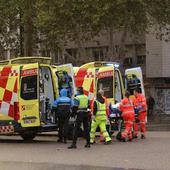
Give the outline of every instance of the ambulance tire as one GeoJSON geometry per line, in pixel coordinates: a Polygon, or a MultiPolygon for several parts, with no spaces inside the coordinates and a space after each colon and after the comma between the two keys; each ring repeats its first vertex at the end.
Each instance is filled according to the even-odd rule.
{"type": "Polygon", "coordinates": [[[35,138],[36,134],[35,132],[23,132],[21,133],[20,134],[20,135],[23,139],[25,141],[31,141],[35,138]]]}

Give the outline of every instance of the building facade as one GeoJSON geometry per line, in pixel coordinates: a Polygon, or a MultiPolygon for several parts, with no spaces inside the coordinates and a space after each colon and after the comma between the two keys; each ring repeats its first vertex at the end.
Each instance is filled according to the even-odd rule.
{"type": "MultiPolygon", "coordinates": [[[[143,72],[146,97],[150,95],[154,97],[156,104],[156,109],[158,114],[162,113],[169,114],[170,112],[170,42],[163,40],[157,39],[154,30],[151,30],[149,34],[136,37],[135,35],[128,34],[124,42],[125,52],[123,56],[117,58],[117,54],[120,44],[121,44],[122,32],[114,32],[113,37],[113,47],[114,57],[109,59],[109,34],[107,31],[103,31],[97,36],[93,40],[85,42],[83,45],[85,52],[85,57],[77,62],[73,59],[79,58],[78,49],[77,45],[73,42],[68,42],[64,48],[67,55],[61,51],[57,50],[52,52],[41,44],[37,44],[37,46],[34,50],[34,56],[51,56],[54,63],[73,63],[74,66],[78,66],[84,63],[93,61],[106,60],[116,61],[121,63],[121,67],[123,71],[127,68],[137,67],[140,66],[143,72]]],[[[3,53],[1,59],[5,59],[12,58],[13,54],[13,50],[7,48],[3,53]]]]}
{"type": "Polygon", "coordinates": [[[165,39],[161,40],[157,38],[156,34],[153,29],[149,34],[146,35],[146,76],[148,80],[147,86],[148,92],[149,93],[155,98],[156,104],[156,108],[158,112],[158,114],[163,113],[170,114],[170,42],[165,39]]]}

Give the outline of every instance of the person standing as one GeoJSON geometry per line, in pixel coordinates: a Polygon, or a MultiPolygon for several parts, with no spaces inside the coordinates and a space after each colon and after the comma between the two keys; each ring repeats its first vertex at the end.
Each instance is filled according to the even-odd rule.
{"type": "Polygon", "coordinates": [[[122,136],[122,140],[126,142],[127,140],[131,141],[133,138],[132,133],[132,129],[135,118],[134,115],[134,108],[133,101],[129,98],[130,96],[130,92],[128,91],[126,91],[125,96],[124,100],[123,98],[122,100],[119,107],[121,112],[122,112],[122,117],[124,121],[125,127],[124,133],[123,131],[121,135],[122,136]]]}
{"type": "MultiPolygon", "coordinates": [[[[105,96],[104,97],[104,92],[102,89],[99,90],[99,94],[100,92],[105,102],[106,108],[107,117],[106,121],[106,123],[109,115],[109,108],[107,104],[107,100],[105,96]]],[[[91,102],[90,108],[91,112],[92,113],[93,113],[94,107],[95,96],[91,102]]],[[[104,142],[105,140],[103,135],[101,131],[100,133],[100,142],[104,142]]],[[[105,126],[107,127],[107,125],[105,126]]],[[[107,129],[108,128],[106,128],[106,129],[107,129]]]]}
{"type": "Polygon", "coordinates": [[[111,139],[106,129],[106,118],[107,120],[106,108],[105,99],[103,97],[101,92],[99,92],[98,91],[96,100],[94,100],[93,109],[93,119],[91,124],[90,139],[90,143],[92,144],[94,143],[95,133],[98,126],[99,126],[100,130],[100,131],[104,137],[105,141],[104,144],[109,144],[111,143],[111,139]]]}
{"type": "Polygon", "coordinates": [[[67,96],[71,98],[72,96],[72,79],[70,75],[69,77],[69,75],[66,71],[60,72],[62,71],[56,71],[55,73],[58,79],[59,92],[61,92],[62,89],[67,89],[67,96]]]}
{"type": "Polygon", "coordinates": [[[59,137],[58,142],[62,142],[67,143],[68,124],[69,122],[71,106],[72,106],[72,100],[68,97],[67,96],[67,91],[66,89],[62,89],[60,92],[60,97],[56,100],[54,102],[53,107],[56,113],[56,115],[58,119],[58,123],[59,131],[58,135],[59,137]]]}
{"type": "Polygon", "coordinates": [[[148,112],[148,116],[151,117],[153,116],[153,111],[155,103],[155,100],[154,99],[150,94],[147,100],[148,112]]]}
{"type": "Polygon", "coordinates": [[[140,124],[141,138],[141,139],[145,139],[146,137],[146,124],[147,108],[146,99],[144,95],[141,92],[140,94],[140,89],[135,89],[134,92],[134,97],[135,95],[134,102],[135,109],[138,113],[138,115],[136,120],[134,124],[134,137],[137,138],[138,132],[138,124],[140,124]]]}
{"type": "Polygon", "coordinates": [[[83,88],[81,87],[80,86],[77,90],[78,92],[77,96],[74,99],[74,107],[77,107],[76,120],[75,126],[73,132],[74,130],[73,136],[73,140],[71,146],[68,147],[68,149],[75,149],[77,148],[76,144],[77,144],[78,133],[81,126],[81,123],[83,123],[84,132],[85,132],[86,143],[85,147],[90,148],[90,143],[89,126],[89,112],[88,114],[89,102],[88,98],[85,94],[84,96],[83,88]]]}

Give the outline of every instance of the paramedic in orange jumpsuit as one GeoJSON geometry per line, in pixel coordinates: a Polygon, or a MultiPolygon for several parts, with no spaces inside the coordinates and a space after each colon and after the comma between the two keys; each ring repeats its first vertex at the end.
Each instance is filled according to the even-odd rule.
{"type": "Polygon", "coordinates": [[[134,108],[133,101],[129,98],[130,96],[130,92],[128,91],[126,91],[125,96],[124,100],[123,98],[120,104],[120,109],[122,112],[122,117],[124,121],[125,127],[124,133],[123,131],[122,134],[122,140],[126,142],[127,140],[131,141],[132,139],[132,129],[135,118],[134,115],[134,108]]]}
{"type": "Polygon", "coordinates": [[[146,124],[147,108],[146,99],[144,95],[140,93],[140,90],[139,89],[135,89],[134,92],[134,96],[135,96],[134,100],[135,110],[137,110],[138,114],[137,118],[134,124],[134,137],[137,138],[138,132],[138,123],[140,124],[141,138],[141,139],[145,139],[147,137],[145,136],[146,130],[146,124]]]}

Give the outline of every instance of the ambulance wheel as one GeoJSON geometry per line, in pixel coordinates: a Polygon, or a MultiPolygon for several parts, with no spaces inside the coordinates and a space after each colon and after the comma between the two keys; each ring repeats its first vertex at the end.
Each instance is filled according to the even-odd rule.
{"type": "Polygon", "coordinates": [[[20,133],[20,135],[23,139],[25,141],[31,141],[35,138],[36,134],[35,132],[22,132],[24,133],[20,133]]]}

